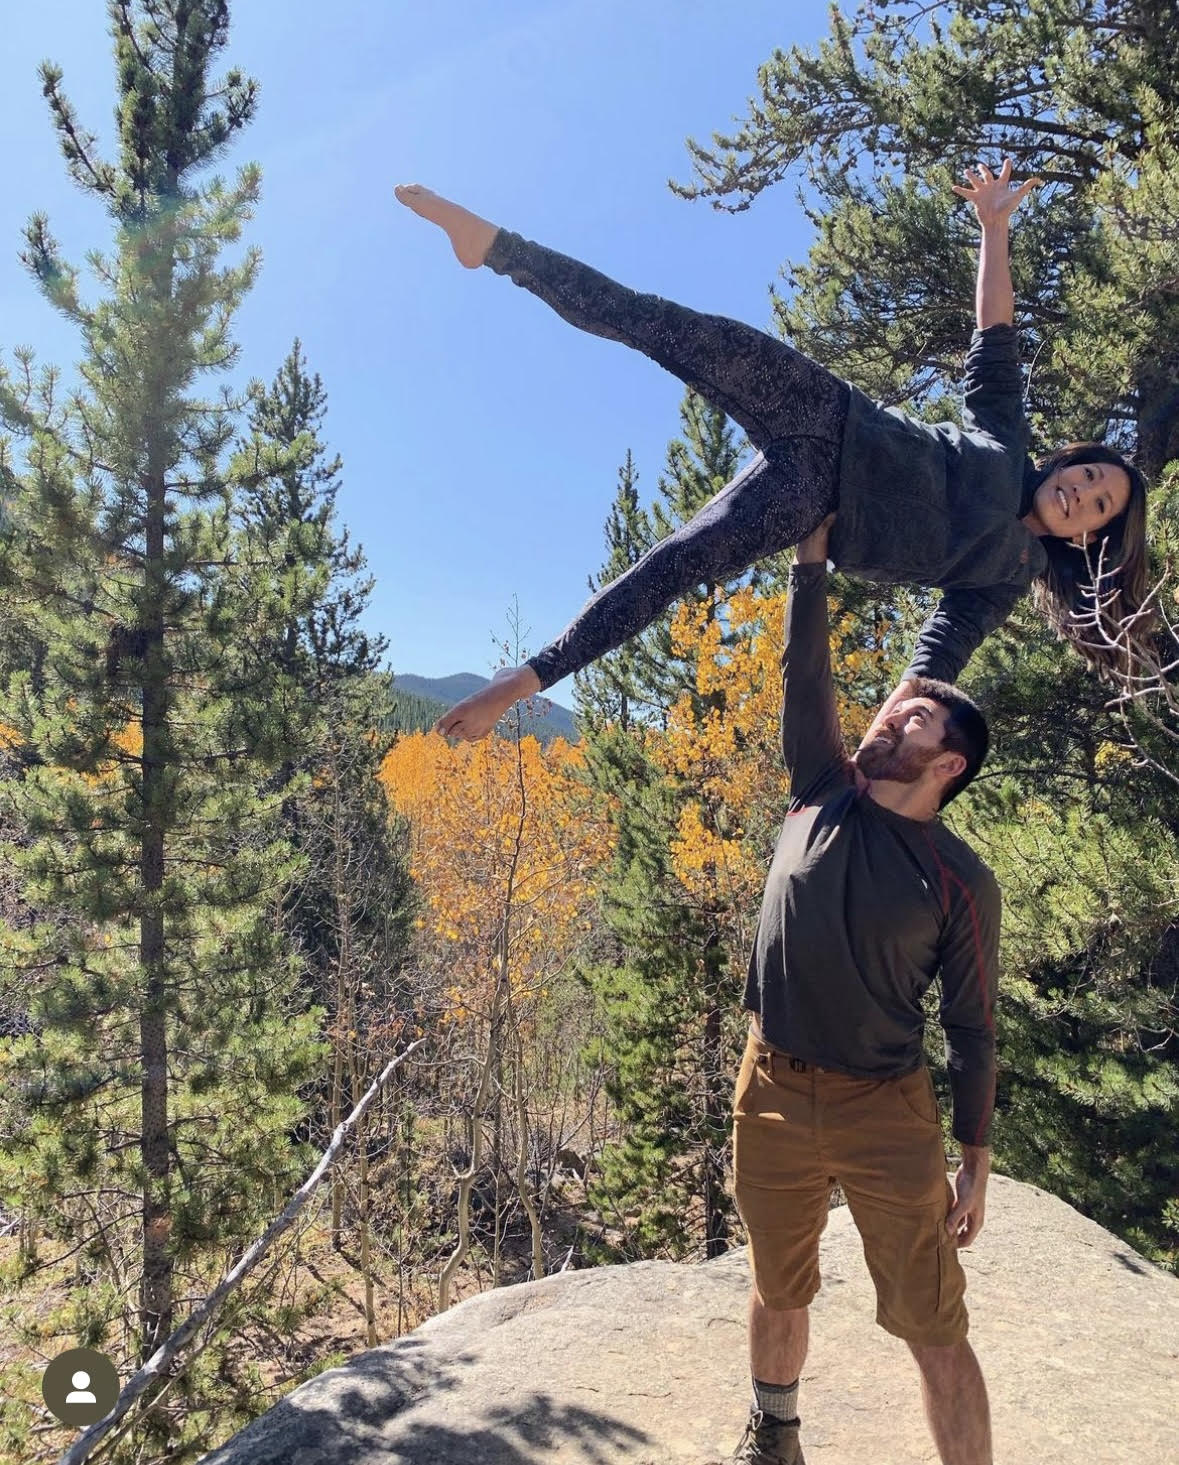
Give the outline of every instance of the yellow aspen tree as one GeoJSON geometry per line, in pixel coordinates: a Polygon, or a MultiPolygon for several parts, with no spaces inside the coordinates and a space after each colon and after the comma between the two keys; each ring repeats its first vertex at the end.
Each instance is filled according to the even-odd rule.
{"type": "MultiPolygon", "coordinates": [[[[443,1017],[479,1046],[478,1080],[467,1108],[466,1165],[458,1174],[457,1243],[439,1275],[439,1309],[448,1307],[454,1280],[471,1247],[470,1202],[472,1188],[484,1161],[488,1123],[496,1182],[505,1170],[529,1220],[534,1276],[544,1269],[540,1217],[526,1181],[527,1111],[524,1078],[526,1037],[549,980],[565,965],[588,926],[593,873],[609,854],[609,836],[578,776],[584,756],[560,739],[544,750],[533,736],[450,746],[436,734],[417,733],[399,740],[386,758],[382,772],[393,805],[408,819],[411,830],[411,871],[424,899],[419,931],[425,958],[447,974],[439,996],[443,1017]],[[516,1125],[516,1161],[509,1169],[502,1164],[501,1135],[510,1121],[516,1125]]],[[[500,1281],[499,1197],[496,1191],[492,1283],[500,1281]]]]}

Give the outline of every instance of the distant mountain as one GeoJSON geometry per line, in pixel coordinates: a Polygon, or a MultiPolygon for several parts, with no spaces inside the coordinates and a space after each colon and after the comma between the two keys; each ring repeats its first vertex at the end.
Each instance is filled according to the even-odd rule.
{"type": "Polygon", "coordinates": [[[487,685],[490,679],[474,674],[462,673],[440,678],[429,678],[407,673],[394,673],[393,680],[396,688],[444,703],[447,707],[487,685]]]}
{"type": "MultiPolygon", "coordinates": [[[[393,679],[394,692],[442,704],[440,712],[487,685],[491,679],[470,673],[461,673],[441,678],[428,678],[407,673],[395,673],[393,679]]],[[[572,711],[542,696],[537,699],[548,709],[535,717],[524,714],[523,733],[535,735],[545,746],[558,736],[575,743],[581,739],[572,711]]]]}
{"type": "Polygon", "coordinates": [[[383,730],[398,732],[429,731],[447,709],[447,704],[440,700],[425,697],[394,684],[391,688],[392,705],[389,717],[382,724],[383,730]]]}

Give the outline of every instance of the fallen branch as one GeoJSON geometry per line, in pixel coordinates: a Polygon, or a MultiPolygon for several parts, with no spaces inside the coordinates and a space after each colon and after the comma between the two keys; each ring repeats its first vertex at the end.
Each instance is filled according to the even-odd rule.
{"type": "Polygon", "coordinates": [[[153,1354],[123,1388],[111,1412],[82,1433],[59,1460],[58,1465],[83,1465],[98,1444],[125,1415],[153,1381],[164,1372],[200,1327],[214,1315],[224,1301],[246,1278],[280,1235],[290,1228],[336,1158],[351,1130],[397,1067],[427,1040],[424,1036],[413,1043],[387,1065],[346,1119],[336,1127],[330,1143],[314,1170],[284,1210],[201,1305],[153,1354]]]}

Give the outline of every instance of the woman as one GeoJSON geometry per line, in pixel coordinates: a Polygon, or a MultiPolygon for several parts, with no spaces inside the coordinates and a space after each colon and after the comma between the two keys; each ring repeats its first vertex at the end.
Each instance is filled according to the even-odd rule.
{"type": "Polygon", "coordinates": [[[955,192],[973,203],[982,228],[974,333],[966,362],[964,427],[925,424],[895,408],[886,409],[785,343],[750,327],[631,291],[580,263],[503,230],[415,184],[394,190],[399,201],[445,230],[462,265],[484,265],[526,287],[577,327],[641,350],[735,420],[757,450],[755,459],[690,520],[592,598],[561,636],[520,667],[502,669],[487,687],[453,707],[436,725],[438,732],[471,740],[484,737],[515,700],[545,689],[636,635],[691,586],[731,579],[758,560],[797,544],[833,513],[829,554],[837,569],[872,580],[942,588],[942,602],[925,623],[906,675],[954,681],[981,640],[1005,620],[1029,588],[1057,631],[1102,672],[1116,670],[1120,655],[1085,623],[1095,616],[1111,634],[1142,605],[1146,576],[1145,479],[1123,456],[1099,443],[1070,444],[1038,467],[1029,458],[1007,244],[1010,215],[1040,179],[1012,187],[1010,158],[997,176],[981,164],[955,192]]]}

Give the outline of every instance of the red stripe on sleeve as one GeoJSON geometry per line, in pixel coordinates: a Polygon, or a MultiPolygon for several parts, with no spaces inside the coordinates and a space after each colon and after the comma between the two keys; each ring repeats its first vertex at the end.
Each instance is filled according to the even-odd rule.
{"type": "MultiPolygon", "coordinates": [[[[993,1036],[994,1030],[992,1006],[989,995],[977,908],[971,891],[964,881],[946,866],[938,854],[932,839],[927,831],[923,832],[942,877],[945,909],[949,915],[949,900],[948,881],[953,881],[965,897],[970,921],[975,954],[975,973],[987,1031],[993,1036]]],[[[992,1074],[990,1105],[983,1113],[976,1135],[976,1143],[981,1143],[981,1137],[993,1111],[995,1088],[995,1078],[992,1074]]]]}

